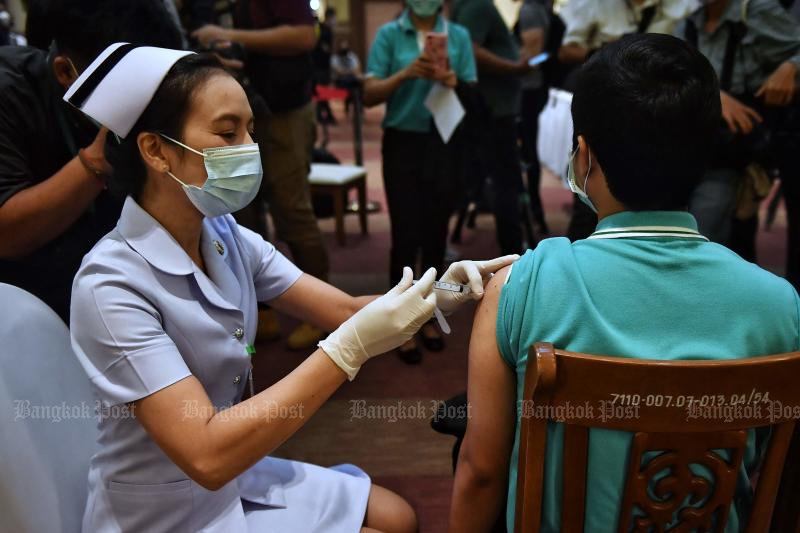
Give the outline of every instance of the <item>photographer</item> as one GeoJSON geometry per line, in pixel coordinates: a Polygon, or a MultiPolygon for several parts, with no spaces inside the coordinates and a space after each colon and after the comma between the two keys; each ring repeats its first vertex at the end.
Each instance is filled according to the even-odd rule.
{"type": "Polygon", "coordinates": [[[787,279],[796,287],[800,287],[800,223],[798,216],[800,197],[800,165],[795,154],[800,145],[797,91],[800,68],[800,27],[790,13],[775,0],[714,0],[690,17],[686,24],[685,36],[709,59],[720,79],[723,123],[721,128],[716,156],[711,167],[692,196],[690,209],[697,219],[701,232],[714,241],[727,245],[747,259],[755,261],[755,241],[758,195],[768,188],[764,173],[750,164],[755,163],[778,170],[782,181],[788,215],[787,279]]]}

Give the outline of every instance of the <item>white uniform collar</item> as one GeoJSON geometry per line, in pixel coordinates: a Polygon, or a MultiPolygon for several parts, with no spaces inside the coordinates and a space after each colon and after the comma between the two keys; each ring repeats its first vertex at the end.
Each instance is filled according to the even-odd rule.
{"type": "Polygon", "coordinates": [[[176,275],[186,275],[194,273],[195,265],[191,259],[167,230],[138,204],[130,195],[125,201],[120,218],[117,225],[117,230],[129,245],[150,264],[166,273],[176,275]]]}

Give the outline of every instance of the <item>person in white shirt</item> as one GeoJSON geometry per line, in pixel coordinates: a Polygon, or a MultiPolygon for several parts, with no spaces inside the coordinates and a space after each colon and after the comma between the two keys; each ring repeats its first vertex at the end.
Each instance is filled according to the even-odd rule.
{"type": "Polygon", "coordinates": [[[698,0],[570,0],[560,14],[566,25],[566,30],[562,46],[559,52],[559,59],[565,63],[582,63],[590,54],[606,44],[615,41],[628,34],[635,33],[653,33],[672,34],[679,23],[699,7],[698,0]]]}

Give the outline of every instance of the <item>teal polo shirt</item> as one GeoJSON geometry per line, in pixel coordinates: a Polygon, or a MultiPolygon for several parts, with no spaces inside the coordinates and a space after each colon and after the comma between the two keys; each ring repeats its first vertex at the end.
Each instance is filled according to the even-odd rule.
{"type": "MultiPolygon", "coordinates": [[[[384,80],[405,68],[418,58],[421,52],[417,32],[406,9],[399,18],[382,26],[378,31],[368,57],[366,74],[384,80]]],[[[386,113],[382,124],[383,128],[394,128],[406,131],[425,133],[431,131],[433,117],[423,104],[434,82],[426,79],[416,79],[407,81],[400,85],[387,101],[386,113]]],[[[448,54],[450,67],[461,82],[472,83],[477,82],[477,74],[471,40],[468,31],[458,24],[447,22],[440,14],[434,28],[435,32],[448,32],[448,54]]]]}
{"type": "MultiPolygon", "coordinates": [[[[565,237],[545,240],[515,263],[498,302],[497,343],[503,359],[516,372],[518,405],[523,396],[528,347],[537,342],[551,342],[557,349],[640,359],[677,360],[701,359],[726,360],[790,352],[800,349],[800,299],[790,283],[746,261],[723,246],[696,238],[697,224],[687,212],[624,212],[601,219],[594,236],[571,244],[565,237]]],[[[616,531],[632,434],[592,428],[589,438],[585,532],[616,531]]],[[[561,515],[563,423],[549,423],[544,476],[542,532],[559,531],[561,515]]],[[[749,477],[758,463],[766,435],[751,433],[726,531],[739,531],[740,513],[748,510],[752,499],[749,477]]],[[[511,461],[507,513],[508,527],[513,529],[519,441],[520,409],[511,461]]]]}

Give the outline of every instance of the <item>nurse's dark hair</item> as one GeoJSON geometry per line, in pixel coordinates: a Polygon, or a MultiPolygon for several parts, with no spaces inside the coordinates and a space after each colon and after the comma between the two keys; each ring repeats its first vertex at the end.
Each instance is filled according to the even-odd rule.
{"type": "Polygon", "coordinates": [[[215,55],[193,54],[184,57],[177,61],[169,71],[142,114],[127,136],[119,144],[110,132],[105,147],[105,156],[114,170],[113,174],[108,183],[110,192],[121,197],[131,195],[134,199],[138,199],[145,182],[147,172],[138,147],[137,136],[142,132],[162,133],[177,140],[182,140],[182,130],[191,107],[192,95],[214,75],[229,75],[215,55]]]}
{"type": "Polygon", "coordinates": [[[117,42],[128,42],[133,44],[175,49],[180,49],[184,46],[180,30],[166,9],[163,0],[48,0],[46,17],[38,22],[42,32],[48,32],[55,43],[58,51],[70,57],[78,69],[82,70],[107,47],[117,42]]]}
{"type": "Polygon", "coordinates": [[[577,74],[572,106],[575,134],[583,136],[602,167],[612,195],[627,208],[634,211],[686,209],[692,191],[705,172],[715,149],[717,134],[721,119],[720,89],[714,69],[705,57],[694,47],[679,39],[666,35],[646,34],[629,36],[605,46],[592,56],[577,74]]]}

